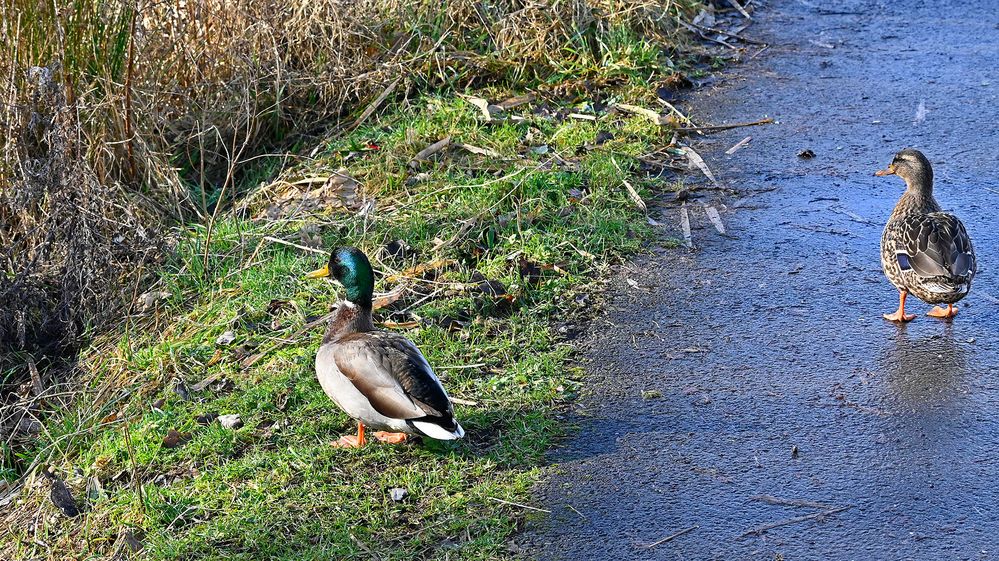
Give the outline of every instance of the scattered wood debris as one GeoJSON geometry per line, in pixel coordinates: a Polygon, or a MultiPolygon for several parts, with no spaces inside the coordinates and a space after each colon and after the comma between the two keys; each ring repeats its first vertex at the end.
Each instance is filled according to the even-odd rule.
{"type": "Polygon", "coordinates": [[[747,136],[740,141],[727,150],[726,150],[725,154],[730,155],[734,154],[737,151],[749,144],[752,139],[752,136],[747,136]]]}
{"type": "Polygon", "coordinates": [[[821,519],[826,517],[852,508],[852,506],[845,506],[836,508],[824,510],[810,514],[791,518],[772,523],[761,525],[750,529],[736,538],[739,539],[756,535],[761,535],[769,530],[780,527],[804,522],[817,519],[821,519]]]}
{"type": "Polygon", "coordinates": [[[650,549],[662,544],[666,543],[693,531],[700,527],[696,525],[684,529],[674,533],[655,542],[641,546],[646,549],[650,549]]]}

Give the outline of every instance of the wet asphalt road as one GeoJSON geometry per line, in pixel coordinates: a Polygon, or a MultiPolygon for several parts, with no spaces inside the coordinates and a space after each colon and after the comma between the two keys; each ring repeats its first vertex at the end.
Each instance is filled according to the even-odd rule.
{"type": "MultiPolygon", "coordinates": [[[[698,203],[691,204],[696,252],[662,251],[623,270],[606,316],[598,320],[588,344],[589,394],[579,405],[580,431],[551,458],[560,466],[537,500],[553,514],[529,528],[519,541],[531,557],[556,560],[652,559],[999,560],[999,287],[996,280],[999,181],[999,8],[986,1],[883,2],[774,0],[747,33],[774,45],[760,57],[725,74],[717,86],[695,94],[690,104],[697,122],[724,123],[774,116],[781,124],[713,135],[695,145],[722,180],[746,195],[723,199],[730,239],[715,234],[698,203]],[[897,306],[897,293],[881,274],[878,251],[881,229],[904,186],[899,179],[871,176],[905,146],[920,147],[934,164],[937,199],[964,219],[976,245],[980,266],[975,286],[953,324],[924,316],[930,306],[913,301],[918,319],[903,328],[880,319],[897,306]],[[837,514],[769,530],[761,536],[738,537],[754,527],[816,512],[813,508],[776,505],[752,498],[758,495],[852,507],[837,514]],[[651,549],[642,546],[694,525],[695,530],[651,549]],[[727,157],[724,150],[751,134],[751,145],[727,157]],[[795,157],[805,147],[817,153],[811,161],[795,157]],[[658,390],[663,397],[643,400],[642,390],[658,390]]],[[[663,220],[677,224],[677,208],[665,207],[663,220]]]]}

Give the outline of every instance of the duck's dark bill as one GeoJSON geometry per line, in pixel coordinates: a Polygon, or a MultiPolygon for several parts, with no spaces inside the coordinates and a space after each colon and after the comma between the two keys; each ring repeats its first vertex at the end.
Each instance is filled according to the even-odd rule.
{"type": "Polygon", "coordinates": [[[306,278],[319,278],[328,277],[330,273],[329,272],[329,266],[327,265],[321,269],[317,270],[307,273],[306,278]]]}

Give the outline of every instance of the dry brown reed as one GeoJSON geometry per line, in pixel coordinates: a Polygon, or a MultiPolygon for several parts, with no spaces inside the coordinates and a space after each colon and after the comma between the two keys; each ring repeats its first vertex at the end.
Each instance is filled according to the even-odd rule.
{"type": "Polygon", "coordinates": [[[87,327],[103,325],[133,298],[143,271],[161,255],[163,225],[197,220],[209,223],[242,192],[237,185],[256,155],[339,124],[397,79],[396,96],[434,88],[501,82],[517,84],[597,72],[608,35],[616,29],[667,42],[676,37],[676,18],[691,8],[692,0],[448,0],[317,0],[278,2],[235,0],[5,0],[0,5],[0,127],[4,132],[0,164],[0,356],[13,349],[42,349],[78,340],[87,327]]]}

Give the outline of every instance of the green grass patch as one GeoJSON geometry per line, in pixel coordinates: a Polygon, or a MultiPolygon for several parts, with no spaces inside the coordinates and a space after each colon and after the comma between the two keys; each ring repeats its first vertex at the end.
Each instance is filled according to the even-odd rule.
{"type": "MultiPolygon", "coordinates": [[[[57,516],[43,485],[26,490],[22,512],[43,512],[39,526],[14,526],[5,550],[15,558],[42,556],[53,550],[76,558],[103,557],[125,550],[124,531],[141,540],[147,559],[498,559],[507,557],[506,540],[522,524],[527,512],[500,501],[526,502],[543,469],[545,451],[566,429],[553,413],[577,392],[579,371],[571,366],[572,347],[558,333],[557,324],[590,314],[593,300],[583,297],[612,262],[637,251],[651,232],[621,184],[627,177],[645,197],[668,187],[663,181],[637,178],[637,157],[669,141],[669,133],[637,117],[603,113],[597,121],[581,121],[522,112],[524,121],[483,123],[477,108],[460,98],[425,97],[343,137],[330,139],[307,161],[239,188],[254,194],[244,209],[224,216],[209,229],[197,224],[178,231],[174,249],[153,289],[162,297],[115,339],[102,341],[83,356],[92,388],[61,418],[49,423],[32,454],[57,467],[87,511],[74,521],[57,516]],[[421,348],[459,404],[455,412],[468,433],[464,441],[371,445],[359,450],[333,449],[330,444],[355,424],[326,397],[315,378],[314,363],[323,328],[302,329],[327,311],[341,292],[334,283],[303,278],[327,258],[272,239],[300,245],[320,239],[322,248],[355,244],[374,258],[377,293],[407,286],[404,297],[376,313],[376,319],[415,325],[404,332],[421,348]],[[341,170],[359,182],[353,195],[328,184],[305,181],[341,170]],[[449,135],[454,144],[422,162],[412,163],[421,149],[449,135]],[[401,281],[393,276],[441,258],[448,264],[401,281]],[[232,431],[204,418],[238,413],[244,425],[232,431]],[[381,248],[400,239],[410,247],[403,256],[387,256],[381,248]],[[173,429],[188,437],[177,447],[167,447],[163,438],[173,429]],[[487,280],[502,285],[498,295],[482,288],[487,280]],[[216,340],[229,331],[235,339],[223,345],[216,340]],[[489,151],[484,156],[454,143],[489,151]]],[[[639,66],[652,54],[638,47],[628,60],[639,66]]]]}

